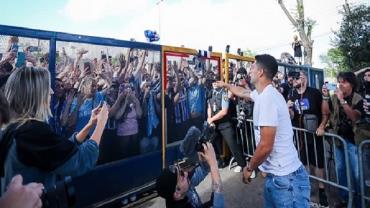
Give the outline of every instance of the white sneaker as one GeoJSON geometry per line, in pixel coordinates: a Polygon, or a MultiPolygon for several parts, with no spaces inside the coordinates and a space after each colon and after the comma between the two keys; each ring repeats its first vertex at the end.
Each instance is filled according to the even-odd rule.
{"type": "Polygon", "coordinates": [[[256,173],[257,172],[253,171],[250,177],[252,179],[256,178],[256,173]]]}
{"type": "Polygon", "coordinates": [[[240,166],[236,166],[233,171],[237,173],[242,172],[242,167],[240,166]]]}

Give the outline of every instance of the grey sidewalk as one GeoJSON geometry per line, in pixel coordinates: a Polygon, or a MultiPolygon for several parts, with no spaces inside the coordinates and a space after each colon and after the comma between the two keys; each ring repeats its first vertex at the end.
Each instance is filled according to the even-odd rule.
{"type": "MultiPolygon", "coordinates": [[[[263,191],[264,181],[263,177],[259,174],[250,184],[246,185],[241,181],[242,173],[235,173],[231,170],[230,172],[227,167],[220,170],[220,174],[223,182],[223,189],[225,200],[225,208],[237,208],[256,207],[258,208],[263,207],[263,191]]],[[[196,188],[203,202],[209,201],[211,193],[210,188],[211,181],[209,174],[206,179],[196,188]]],[[[165,208],[165,202],[161,197],[157,197],[145,202],[135,206],[130,205],[127,207],[144,208],[165,208]]],[[[326,186],[330,204],[333,205],[336,200],[336,189],[330,186],[326,186]]],[[[314,188],[311,192],[311,201],[318,203],[317,183],[311,179],[311,188],[314,188]]],[[[311,205],[311,208],[319,206],[311,205]]]]}
{"type": "MultiPolygon", "coordinates": [[[[263,178],[259,177],[253,180],[251,184],[246,185],[241,181],[242,173],[235,173],[231,170],[230,172],[227,167],[219,171],[222,179],[223,184],[223,188],[225,199],[225,207],[239,208],[252,207],[263,207],[263,178]]],[[[210,174],[197,188],[197,190],[203,202],[208,201],[210,198],[211,192],[210,188],[211,184],[210,174]]],[[[134,207],[139,208],[145,208],[149,207],[154,208],[165,208],[165,203],[163,199],[159,197],[157,197],[142,204],[134,207]]]]}

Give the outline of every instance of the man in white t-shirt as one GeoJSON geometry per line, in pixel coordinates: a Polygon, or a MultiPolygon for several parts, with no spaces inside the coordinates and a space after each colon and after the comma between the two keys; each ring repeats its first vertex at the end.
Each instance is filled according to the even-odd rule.
{"type": "Polygon", "coordinates": [[[263,172],[267,174],[265,182],[264,197],[264,207],[309,207],[310,193],[310,184],[308,175],[298,156],[296,149],[293,142],[293,130],[287,106],[283,97],[272,85],[272,80],[276,73],[278,68],[275,58],[269,55],[264,54],[255,56],[255,62],[251,67],[250,73],[251,83],[257,88],[252,92],[240,87],[230,85],[222,82],[217,82],[218,87],[225,87],[237,96],[253,100],[254,102],[253,119],[255,135],[257,146],[254,154],[248,165],[243,170],[243,183],[249,183],[252,171],[258,167],[263,172]]]}

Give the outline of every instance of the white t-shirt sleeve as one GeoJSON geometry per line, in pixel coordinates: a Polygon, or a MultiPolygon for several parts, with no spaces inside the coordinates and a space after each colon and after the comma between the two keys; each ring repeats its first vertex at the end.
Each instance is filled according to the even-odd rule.
{"type": "Polygon", "coordinates": [[[258,123],[255,125],[259,126],[263,126],[276,127],[278,126],[278,108],[274,101],[274,97],[270,95],[265,95],[264,98],[260,99],[259,106],[260,104],[259,108],[258,123]]]}
{"type": "Polygon", "coordinates": [[[255,90],[253,90],[250,95],[250,99],[251,97],[252,101],[255,101],[257,96],[258,96],[258,92],[255,90]]]}

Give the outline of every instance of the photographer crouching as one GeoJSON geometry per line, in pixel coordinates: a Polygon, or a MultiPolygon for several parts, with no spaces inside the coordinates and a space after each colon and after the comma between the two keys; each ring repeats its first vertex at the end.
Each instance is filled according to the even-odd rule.
{"type": "Polygon", "coordinates": [[[164,169],[161,175],[157,179],[157,188],[158,194],[166,200],[166,208],[179,208],[192,207],[196,208],[201,207],[210,207],[219,208],[224,207],[224,197],[222,193],[222,184],[214,149],[209,138],[204,136],[209,136],[206,129],[201,134],[200,130],[193,126],[188,131],[180,147],[180,151],[188,158],[176,163],[168,168],[164,169]],[[211,173],[212,185],[212,196],[210,201],[204,204],[202,203],[198,194],[195,188],[197,186],[205,179],[209,172],[211,173]]]}

